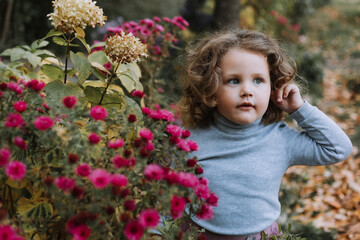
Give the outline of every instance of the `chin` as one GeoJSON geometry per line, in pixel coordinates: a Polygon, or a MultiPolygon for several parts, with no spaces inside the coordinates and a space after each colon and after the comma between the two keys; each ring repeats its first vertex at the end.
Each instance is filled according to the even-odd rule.
{"type": "Polygon", "coordinates": [[[244,120],[246,119],[243,120],[235,121],[235,123],[240,124],[251,124],[251,123],[255,122],[256,119],[251,120],[253,119],[244,120]]]}

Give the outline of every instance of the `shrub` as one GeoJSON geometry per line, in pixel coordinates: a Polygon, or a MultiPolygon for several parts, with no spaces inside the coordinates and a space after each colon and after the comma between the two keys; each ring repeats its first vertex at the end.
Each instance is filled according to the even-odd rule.
{"type": "MultiPolygon", "coordinates": [[[[174,115],[166,109],[145,107],[139,68],[136,62],[147,56],[147,48],[139,39],[129,33],[122,33],[109,37],[101,44],[90,46],[86,43],[83,29],[87,26],[102,25],[105,19],[100,8],[94,7],[92,0],[83,0],[83,5],[73,5],[72,1],[54,0],[55,12],[49,15],[55,28],[42,39],[29,46],[23,46],[5,50],[1,55],[10,58],[9,62],[0,62],[0,135],[1,208],[2,214],[0,232],[9,236],[22,236],[28,239],[131,239],[149,238],[151,230],[159,224],[161,218],[167,216],[162,229],[163,236],[172,239],[179,235],[181,223],[192,214],[207,220],[212,217],[212,207],[217,205],[216,195],[209,190],[206,180],[200,177],[198,163],[188,165],[187,153],[198,149],[196,143],[187,139],[190,133],[174,123],[174,115]],[[47,38],[52,38],[55,43],[66,48],[65,63],[51,52],[43,49],[48,43],[47,38]],[[81,44],[87,53],[70,51],[81,44]],[[100,46],[105,46],[104,51],[91,51],[100,46]],[[91,7],[86,12],[76,6],[91,7]],[[89,13],[93,14],[89,21],[89,13]]],[[[197,234],[194,230],[183,234],[184,239],[192,239],[197,234]]]]}

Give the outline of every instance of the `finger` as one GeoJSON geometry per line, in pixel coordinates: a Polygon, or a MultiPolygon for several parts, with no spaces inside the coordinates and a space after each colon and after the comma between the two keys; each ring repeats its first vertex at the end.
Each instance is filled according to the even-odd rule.
{"type": "Polygon", "coordinates": [[[276,91],[276,96],[275,94],[276,100],[275,98],[276,102],[281,102],[283,98],[283,92],[284,88],[281,88],[276,91]]]}
{"type": "Polygon", "coordinates": [[[291,91],[292,91],[293,87],[291,84],[286,86],[285,85],[283,92],[283,98],[287,98],[291,91]]]}
{"type": "Polygon", "coordinates": [[[284,88],[283,97],[286,98],[291,94],[295,94],[298,90],[298,87],[294,84],[290,84],[288,85],[284,88]]]}

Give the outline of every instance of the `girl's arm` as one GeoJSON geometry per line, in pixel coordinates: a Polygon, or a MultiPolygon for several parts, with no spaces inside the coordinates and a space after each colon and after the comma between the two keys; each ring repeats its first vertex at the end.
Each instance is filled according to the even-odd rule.
{"type": "Polygon", "coordinates": [[[339,162],[347,158],[352,153],[352,144],[349,138],[337,124],[317,108],[311,105],[307,102],[305,102],[302,107],[290,115],[294,119],[295,119],[300,127],[306,131],[302,132],[299,132],[294,129],[290,129],[285,136],[285,139],[287,143],[287,151],[290,158],[290,165],[324,165],[339,162]]]}
{"type": "Polygon", "coordinates": [[[278,107],[289,113],[291,117],[295,119],[304,132],[299,132],[294,129],[286,128],[287,132],[284,128],[284,135],[286,147],[290,161],[290,165],[322,165],[335,163],[345,159],[352,153],[352,143],[348,137],[338,125],[317,108],[304,101],[301,97],[298,87],[294,84],[290,84],[276,92],[274,101],[278,107]]]}

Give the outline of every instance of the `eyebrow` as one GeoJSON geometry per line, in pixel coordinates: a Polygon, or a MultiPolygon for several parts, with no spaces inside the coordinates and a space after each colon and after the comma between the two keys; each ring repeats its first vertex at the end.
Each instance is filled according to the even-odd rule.
{"type": "MultiPolygon", "coordinates": [[[[259,77],[266,78],[268,76],[270,80],[270,74],[262,73],[258,72],[260,73],[255,73],[250,76],[255,77],[259,77]]],[[[226,78],[234,77],[238,77],[239,75],[235,73],[232,73],[228,74],[223,74],[223,77],[226,78]]]]}

